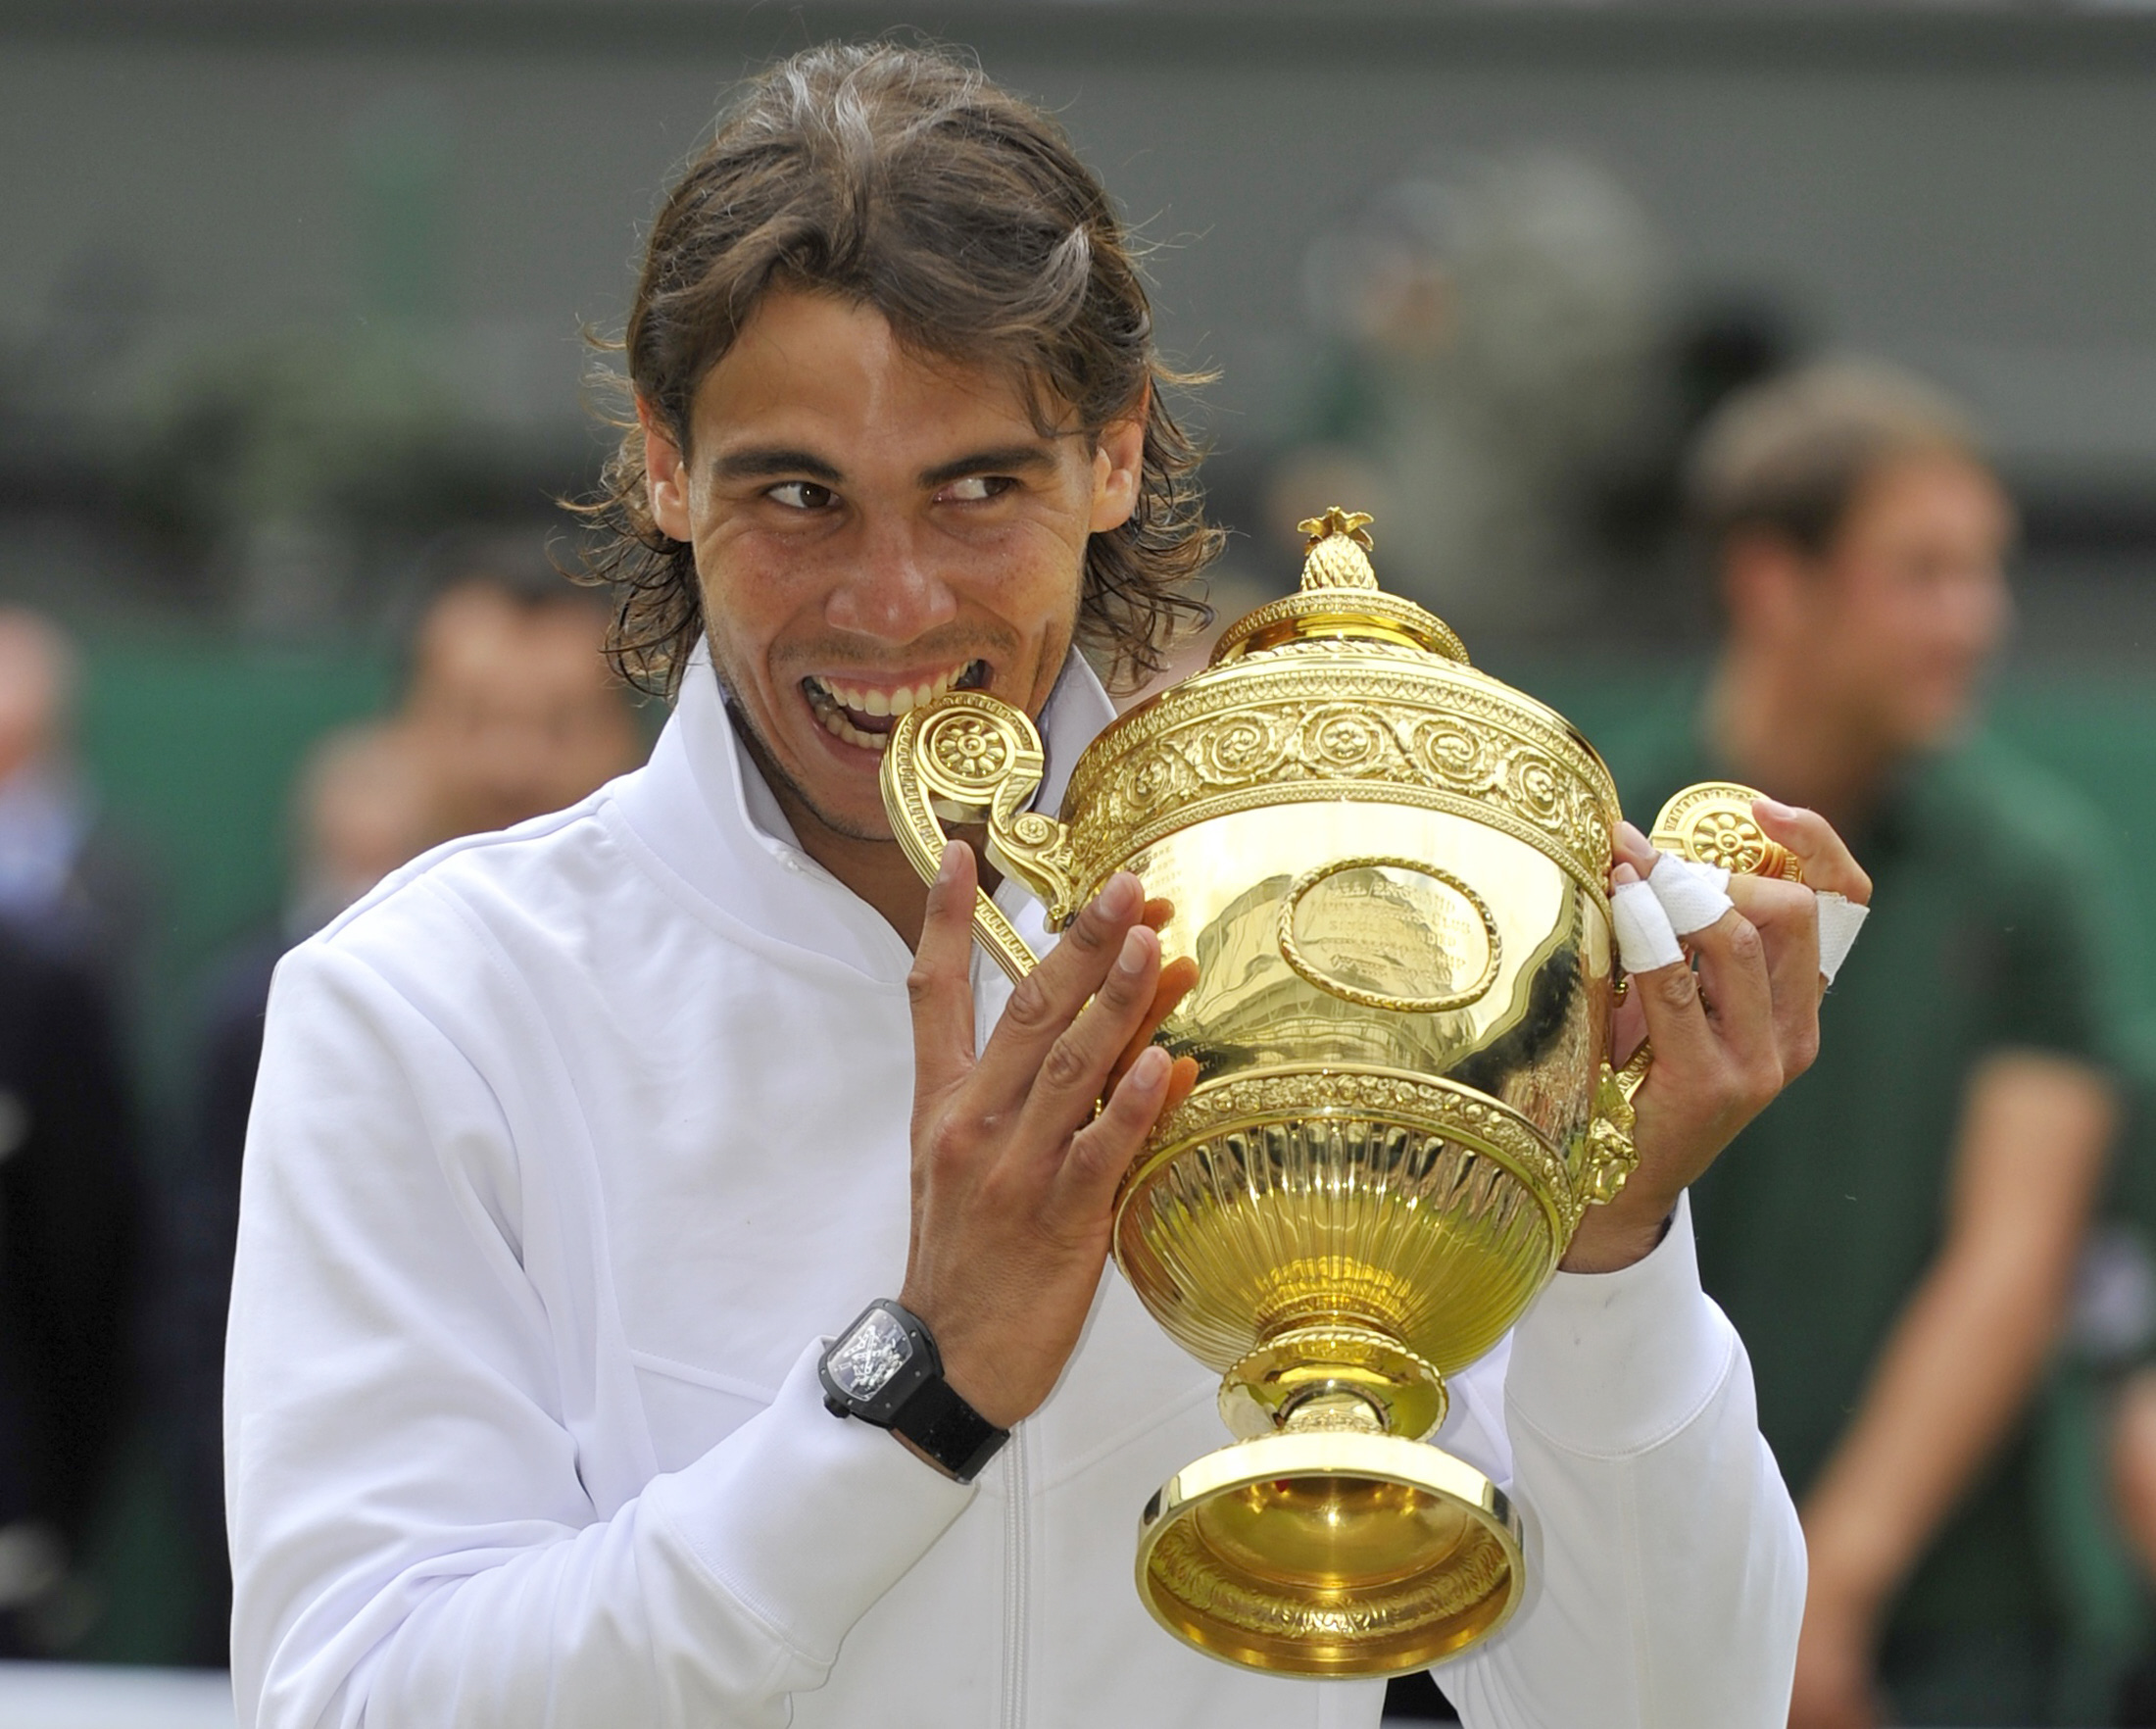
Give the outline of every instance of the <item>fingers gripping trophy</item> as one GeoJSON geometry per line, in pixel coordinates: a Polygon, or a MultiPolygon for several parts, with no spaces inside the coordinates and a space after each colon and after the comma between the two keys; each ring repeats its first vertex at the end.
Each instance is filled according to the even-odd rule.
{"type": "MultiPolygon", "coordinates": [[[[1167,1630],[1215,1656],[1262,1670],[1319,1676],[1401,1672],[1458,1653],[1501,1627],[1527,1585],[1519,1510],[1486,1475],[1427,1442],[1447,1410],[1446,1379],[1496,1345],[1555,1270],[1587,1207],[1616,1197],[1634,1164],[1631,1096],[1646,1074],[1646,1053],[1613,1069],[1610,1021],[1620,986],[1608,887],[1618,798],[1595,750],[1555,712],[1477,669],[1446,623],[1377,585],[1367,517],[1335,509],[1301,525],[1311,539],[1299,592],[1250,614],[1225,632],[1208,666],[1108,727],[1076,764],[1059,820],[1027,809],[1045,764],[1025,714],[980,693],[956,691],[904,716],[883,761],[883,794],[897,833],[924,878],[935,875],[948,824],[985,825],[990,860],[1038,893],[1057,929],[1119,868],[1173,905],[1160,934],[1163,963],[1195,960],[1200,980],[1159,1028],[1156,1042],[1198,1065],[1198,1085],[1160,1119],[1118,1193],[1113,1255],[1142,1302],[1178,1343],[1222,1376],[1218,1408],[1237,1440],[1178,1471],[1143,1508],[1136,1566],[1140,1596],[1167,1630]]],[[[1656,826],[1657,845],[1722,865],[1793,875],[1793,863],[1750,824],[1748,790],[1715,786],[1682,793],[1656,826]]],[[[1034,959],[986,894],[975,905],[975,934],[1015,980],[1034,959]]]]}

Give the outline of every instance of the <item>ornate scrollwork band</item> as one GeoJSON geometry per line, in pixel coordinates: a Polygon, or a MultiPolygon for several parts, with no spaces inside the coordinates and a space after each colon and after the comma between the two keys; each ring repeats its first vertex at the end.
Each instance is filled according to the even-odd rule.
{"type": "Polygon", "coordinates": [[[1407,804],[1462,815],[1514,836],[1552,858],[1597,904],[1607,904],[1605,876],[1619,805],[1605,768],[1570,728],[1539,705],[1465,668],[1427,664],[1403,670],[1397,660],[1338,645],[1299,644],[1275,658],[1253,657],[1222,671],[1237,673],[1177,686],[1124,721],[1078,764],[1064,809],[1073,836],[1073,875],[1080,886],[1097,883],[1121,863],[1178,829],[1235,811],[1318,797],[1407,804]]]}

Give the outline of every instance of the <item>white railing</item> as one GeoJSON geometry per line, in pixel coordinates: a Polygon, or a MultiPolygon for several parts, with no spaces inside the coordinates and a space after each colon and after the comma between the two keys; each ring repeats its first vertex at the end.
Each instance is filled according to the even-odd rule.
{"type": "Polygon", "coordinates": [[[236,1729],[228,1677],[220,1672],[0,1661],[0,1729],[236,1729]]]}

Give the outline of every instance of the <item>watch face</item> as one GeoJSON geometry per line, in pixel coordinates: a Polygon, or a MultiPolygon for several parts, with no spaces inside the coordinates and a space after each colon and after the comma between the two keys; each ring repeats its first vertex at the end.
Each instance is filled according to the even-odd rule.
{"type": "Polygon", "coordinates": [[[914,1355],[914,1341],[898,1319],[879,1308],[869,1311],[850,1335],[834,1348],[825,1363],[832,1380],[846,1397],[861,1401],[871,1400],[914,1355]]]}

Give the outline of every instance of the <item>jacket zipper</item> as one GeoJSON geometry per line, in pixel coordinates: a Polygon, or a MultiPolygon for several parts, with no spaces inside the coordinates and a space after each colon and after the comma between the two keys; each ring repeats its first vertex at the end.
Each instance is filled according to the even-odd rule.
{"type": "Polygon", "coordinates": [[[1029,1562],[1028,1431],[1023,1423],[1015,1428],[1008,1450],[1008,1507],[1006,1516],[1006,1589],[1003,1729],[1024,1729],[1027,1693],[1026,1673],[1029,1562]]]}
{"type": "MultiPolygon", "coordinates": [[[[1004,1456],[1007,1458],[1005,1557],[1006,1565],[1002,1729],[1024,1729],[1027,1700],[1026,1658],[1028,1647],[1029,1517],[1028,1425],[1022,1422],[1016,1426],[1004,1456]]],[[[986,1013],[983,994],[988,972],[983,950],[976,943],[969,954],[969,979],[974,995],[977,1038],[984,1041],[993,1029],[993,1017],[986,1013]]]]}

